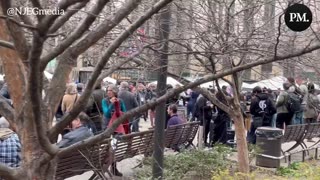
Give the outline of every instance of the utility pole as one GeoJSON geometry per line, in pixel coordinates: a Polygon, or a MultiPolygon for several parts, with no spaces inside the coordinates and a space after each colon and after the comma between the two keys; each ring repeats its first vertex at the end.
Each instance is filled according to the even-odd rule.
{"type": "MultiPolygon", "coordinates": [[[[158,61],[159,68],[157,72],[157,92],[158,98],[166,93],[166,89],[167,73],[169,44],[167,40],[169,39],[170,29],[171,12],[170,8],[171,6],[170,4],[164,8],[157,16],[156,22],[159,22],[158,28],[156,32],[156,36],[158,36],[159,41],[162,41],[164,43],[160,43],[160,47],[156,53],[156,57],[158,61]]],[[[156,107],[155,130],[154,146],[153,163],[153,179],[163,179],[164,144],[164,134],[166,118],[166,104],[167,103],[163,102],[156,107]]]]}

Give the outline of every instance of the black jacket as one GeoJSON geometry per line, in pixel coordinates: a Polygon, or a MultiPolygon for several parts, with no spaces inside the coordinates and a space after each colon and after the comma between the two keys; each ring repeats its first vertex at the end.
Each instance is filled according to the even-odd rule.
{"type": "Polygon", "coordinates": [[[195,110],[194,115],[199,120],[207,119],[207,120],[212,118],[212,109],[211,107],[207,105],[207,99],[201,95],[202,96],[198,98],[200,99],[197,99],[195,106],[195,110]]]}
{"type": "Polygon", "coordinates": [[[95,89],[92,93],[92,94],[88,102],[87,109],[86,113],[87,113],[89,117],[97,116],[98,115],[103,114],[102,107],[102,98],[103,100],[106,96],[106,92],[101,89],[95,89]]]}
{"type": "Polygon", "coordinates": [[[260,117],[265,116],[263,115],[270,116],[271,116],[276,113],[276,109],[272,101],[269,97],[268,94],[264,93],[259,93],[252,98],[250,108],[250,112],[253,116],[260,117]]]}

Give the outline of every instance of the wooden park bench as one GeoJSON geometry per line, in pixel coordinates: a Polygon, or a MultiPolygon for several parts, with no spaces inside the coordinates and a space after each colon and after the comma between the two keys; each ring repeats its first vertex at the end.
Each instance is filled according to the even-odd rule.
{"type": "Polygon", "coordinates": [[[302,146],[301,144],[303,140],[308,126],[306,125],[308,124],[302,124],[300,125],[290,125],[286,127],[285,132],[282,138],[282,143],[295,142],[295,144],[291,147],[285,151],[283,152],[289,152],[296,148],[296,147],[301,146],[302,146]]]}
{"type": "Polygon", "coordinates": [[[193,141],[197,133],[200,123],[200,122],[196,121],[198,122],[191,122],[173,126],[170,126],[167,130],[166,128],[165,137],[165,147],[168,147],[176,149],[178,151],[180,150],[179,147],[184,144],[185,148],[191,146],[195,147],[193,143],[193,141]]]}
{"type": "Polygon", "coordinates": [[[319,148],[315,146],[320,142],[320,140],[316,142],[312,145],[308,147],[306,143],[305,144],[305,140],[315,138],[319,138],[320,136],[320,123],[312,123],[310,124],[290,125],[286,127],[285,133],[282,139],[282,143],[285,143],[294,141],[295,143],[294,145],[285,151],[283,151],[284,156],[287,157],[287,155],[289,160],[288,162],[290,165],[291,161],[291,155],[297,153],[302,152],[302,161],[304,161],[306,152],[309,153],[310,148],[311,149],[315,149],[315,155],[317,159],[318,149],[319,148]],[[302,149],[297,151],[291,151],[294,149],[298,147],[302,147],[302,149]]]}
{"type": "MultiPolygon", "coordinates": [[[[113,152],[111,152],[111,139],[107,140],[103,143],[81,149],[73,152],[69,154],[60,155],[58,158],[58,164],[56,172],[56,180],[65,179],[73,176],[82,174],[88,171],[94,171],[94,175],[89,179],[92,179],[106,172],[112,161],[119,162],[125,159],[133,157],[137,155],[142,154],[145,156],[151,156],[153,151],[154,145],[154,130],[150,130],[142,132],[129,134],[128,135],[118,136],[115,144],[115,148],[113,152]]],[[[190,146],[190,145],[194,146],[192,142],[196,135],[199,126],[199,122],[194,122],[190,123],[187,123],[170,127],[165,132],[165,147],[178,147],[181,145],[190,146]]]]}
{"type": "Polygon", "coordinates": [[[312,145],[308,147],[304,141],[310,139],[315,138],[319,138],[320,136],[320,123],[310,123],[312,124],[308,124],[308,127],[306,133],[302,142],[302,144],[304,147],[304,149],[308,149],[313,147],[319,143],[320,141],[320,140],[315,143],[312,145]]]}
{"type": "Polygon", "coordinates": [[[153,148],[153,144],[154,130],[147,130],[149,131],[145,131],[136,133],[132,133],[127,135],[123,135],[116,138],[116,142],[114,152],[114,161],[119,162],[123,160],[124,159],[131,158],[137,155],[142,154],[146,156],[147,156],[152,153],[153,148]]]}
{"type": "Polygon", "coordinates": [[[55,178],[56,180],[60,180],[68,178],[76,175],[80,175],[88,171],[94,171],[94,175],[89,179],[92,179],[98,175],[100,176],[105,172],[107,167],[109,167],[108,160],[110,156],[110,138],[102,143],[76,150],[70,153],[65,154],[61,155],[58,155],[58,163],[55,178]]]}
{"type": "MultiPolygon", "coordinates": [[[[120,136],[117,138],[114,151],[114,161],[118,162],[124,159],[131,158],[137,155],[143,154],[146,157],[152,155],[154,146],[154,129],[146,131],[120,136]]],[[[186,146],[190,146],[190,145],[194,146],[192,142],[196,135],[199,126],[199,122],[193,122],[189,123],[186,123],[170,127],[165,130],[165,147],[172,147],[179,146],[183,144],[186,146]]]]}

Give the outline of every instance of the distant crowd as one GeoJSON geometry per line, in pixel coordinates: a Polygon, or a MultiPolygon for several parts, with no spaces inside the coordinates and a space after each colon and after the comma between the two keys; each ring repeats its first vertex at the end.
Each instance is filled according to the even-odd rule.
{"type": "MultiPolygon", "coordinates": [[[[249,119],[249,122],[247,138],[249,143],[256,144],[256,138],[255,132],[258,127],[265,126],[277,127],[283,129],[287,126],[293,124],[313,123],[320,119],[319,115],[320,109],[320,97],[317,93],[313,83],[308,83],[299,79],[297,81],[293,78],[287,78],[287,82],[283,83],[283,90],[272,91],[270,88],[257,86],[250,92],[244,92],[240,94],[240,103],[243,119],[249,119]]],[[[106,85],[98,83],[89,99],[85,109],[78,115],[62,133],[61,141],[57,142],[57,145],[62,148],[67,147],[86,138],[100,133],[107,128],[119,117],[125,112],[129,111],[146,103],[157,99],[156,84],[130,83],[124,81],[117,85],[111,84],[106,85]]],[[[166,103],[166,119],[165,126],[166,128],[184,123],[188,121],[200,121],[200,124],[204,127],[203,142],[206,146],[212,146],[216,143],[227,143],[228,139],[228,132],[232,127],[232,120],[229,115],[222,109],[212,104],[206,96],[191,89],[188,90],[168,99],[166,103]]],[[[21,159],[19,155],[21,151],[21,147],[18,136],[11,129],[3,116],[0,120],[0,162],[12,167],[18,167],[21,159]]],[[[116,138],[121,135],[140,131],[140,120],[149,121],[152,129],[155,125],[155,108],[152,108],[142,113],[132,113],[134,114],[117,127],[113,135],[116,138]]],[[[69,83],[66,86],[65,94],[60,101],[58,109],[55,115],[56,122],[60,121],[64,115],[70,112],[83,93],[84,84],[69,83]]],[[[228,86],[222,86],[220,92],[210,87],[209,90],[210,96],[214,96],[222,103],[229,107],[229,103],[228,98],[233,96],[232,91],[228,90],[228,86]]],[[[5,82],[0,89],[0,95],[4,97],[9,104],[12,105],[11,99],[7,84],[5,82]]],[[[123,176],[117,169],[116,163],[112,163],[112,172],[114,175],[123,176]]],[[[167,92],[174,88],[172,85],[167,85],[167,92]]]]}

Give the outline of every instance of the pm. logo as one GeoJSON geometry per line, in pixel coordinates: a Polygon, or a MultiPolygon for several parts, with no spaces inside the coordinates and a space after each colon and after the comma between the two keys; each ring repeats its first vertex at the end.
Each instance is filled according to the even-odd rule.
{"type": "Polygon", "coordinates": [[[312,22],[312,13],[310,9],[306,6],[302,4],[295,4],[291,6],[290,6],[286,9],[285,16],[285,22],[288,27],[293,31],[297,31],[298,32],[303,31],[309,28],[312,22]]]}

